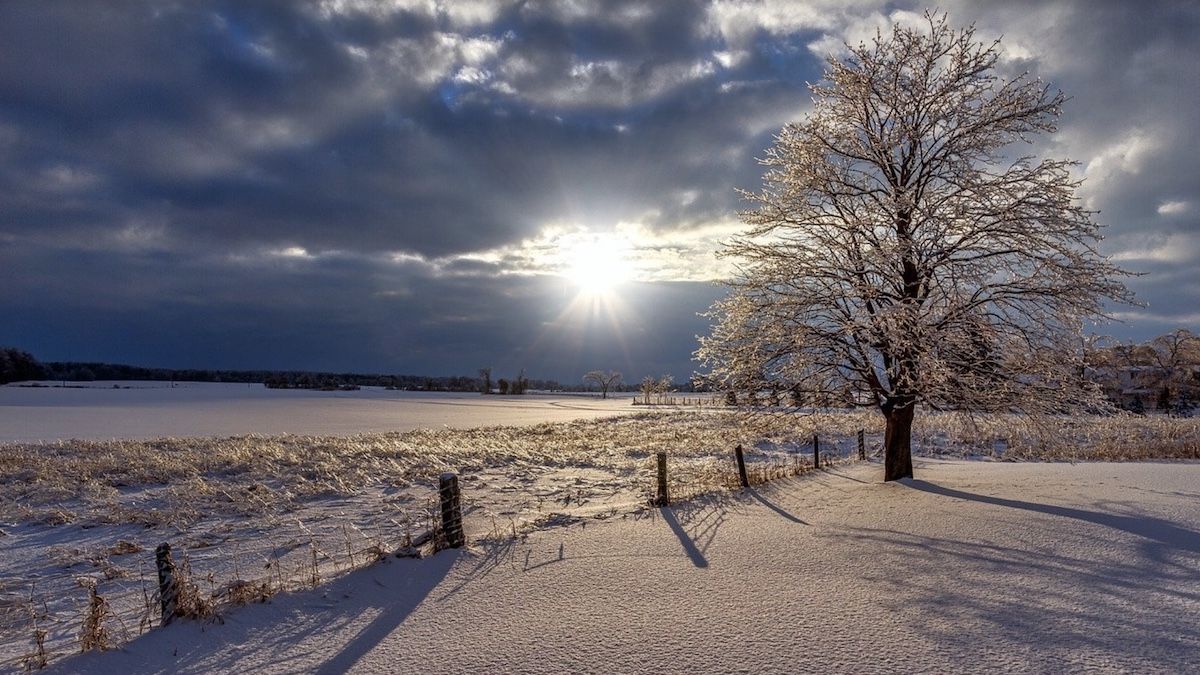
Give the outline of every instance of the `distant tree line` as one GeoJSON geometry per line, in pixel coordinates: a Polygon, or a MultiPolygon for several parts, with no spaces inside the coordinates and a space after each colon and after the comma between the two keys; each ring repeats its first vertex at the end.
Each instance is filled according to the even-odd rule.
{"type": "Polygon", "coordinates": [[[1111,402],[1126,410],[1141,414],[1153,409],[1161,413],[1190,415],[1200,399],[1200,336],[1182,328],[1141,343],[1115,343],[1105,338],[1099,338],[1084,345],[1086,360],[1085,376],[1100,385],[1111,402]]]}
{"type": "MultiPolygon", "coordinates": [[[[0,384],[40,380],[66,382],[117,381],[157,381],[251,383],[263,383],[267,388],[337,390],[368,386],[413,391],[476,392],[509,394],[524,394],[531,390],[581,392],[590,391],[598,385],[603,396],[614,392],[645,392],[646,382],[622,382],[621,374],[614,371],[592,371],[585,375],[582,382],[566,385],[555,380],[530,378],[521,369],[515,377],[494,379],[492,367],[478,369],[478,377],[339,373],[316,371],[189,369],[158,368],[99,362],[54,361],[40,362],[30,353],[14,347],[0,347],[0,384]],[[608,381],[606,387],[597,377],[608,381]]],[[[709,391],[706,383],[686,382],[668,386],[672,392],[709,391]]]]}
{"type": "Polygon", "coordinates": [[[45,370],[43,366],[30,353],[14,348],[0,348],[0,384],[29,380],[43,379],[45,370]]]}
{"type": "MultiPolygon", "coordinates": [[[[155,368],[98,362],[39,362],[32,354],[16,348],[0,347],[0,384],[23,381],[46,380],[67,382],[112,381],[165,381],[261,383],[270,388],[325,389],[351,389],[356,387],[371,386],[400,390],[461,392],[480,391],[482,379],[466,376],[443,376],[342,373],[306,371],[196,369],[155,368]]],[[[562,386],[554,380],[530,379],[522,372],[512,381],[502,380],[508,393],[523,393],[529,389],[562,390],[562,386]]]]}

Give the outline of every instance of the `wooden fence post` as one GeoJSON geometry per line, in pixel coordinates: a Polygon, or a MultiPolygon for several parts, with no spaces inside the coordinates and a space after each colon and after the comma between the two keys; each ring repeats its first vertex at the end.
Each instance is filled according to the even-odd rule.
{"type": "Polygon", "coordinates": [[[654,506],[663,507],[670,505],[667,484],[667,461],[665,452],[659,452],[657,455],[657,495],[654,506]]]}
{"type": "Polygon", "coordinates": [[[820,448],[818,435],[814,432],[813,441],[813,455],[814,469],[819,469],[821,465],[820,458],[820,448]]]}
{"type": "Polygon", "coordinates": [[[441,524],[446,546],[450,548],[461,548],[465,542],[462,520],[460,488],[457,475],[451,472],[441,473],[439,480],[439,488],[441,503],[441,524]]]}
{"type": "Polygon", "coordinates": [[[857,434],[858,450],[859,460],[866,460],[865,443],[864,434],[864,430],[860,429],[857,434]]]}
{"type": "Polygon", "coordinates": [[[740,444],[735,447],[735,455],[740,485],[744,488],[749,487],[748,478],[744,458],[743,449],[740,444]]]}
{"type": "Polygon", "coordinates": [[[161,608],[161,625],[165,626],[170,624],[177,614],[178,591],[177,574],[171,553],[171,546],[165,542],[157,547],[155,553],[161,608]]]}

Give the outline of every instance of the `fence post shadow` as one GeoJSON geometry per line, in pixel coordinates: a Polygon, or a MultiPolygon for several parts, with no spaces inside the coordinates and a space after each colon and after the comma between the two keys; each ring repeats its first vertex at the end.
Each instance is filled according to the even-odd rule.
{"type": "Polygon", "coordinates": [[[410,569],[396,571],[408,573],[404,578],[396,574],[397,586],[392,589],[379,588],[369,605],[382,606],[382,610],[378,616],[365,626],[336,653],[317,668],[316,673],[324,674],[345,673],[396,630],[445,578],[461,554],[448,550],[428,558],[402,566],[410,569]]]}
{"type": "Polygon", "coordinates": [[[680,542],[685,552],[696,568],[707,568],[709,564],[702,552],[680,524],[671,507],[659,507],[659,512],[680,542]]]}
{"type": "Polygon", "coordinates": [[[756,500],[765,506],[791,522],[798,524],[807,525],[808,523],[790,513],[764,497],[753,487],[749,487],[744,490],[756,500]]]}

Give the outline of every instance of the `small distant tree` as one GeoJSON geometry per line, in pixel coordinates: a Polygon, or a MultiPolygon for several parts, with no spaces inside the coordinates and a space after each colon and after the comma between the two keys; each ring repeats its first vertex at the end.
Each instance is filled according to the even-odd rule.
{"type": "Polygon", "coordinates": [[[669,375],[664,375],[659,378],[648,376],[644,377],[639,387],[639,390],[643,397],[643,402],[648,405],[651,404],[651,396],[655,396],[655,402],[662,403],[665,394],[670,391],[673,381],[673,376],[669,375]]]}
{"type": "Polygon", "coordinates": [[[529,381],[525,374],[525,370],[521,368],[516,379],[510,383],[509,389],[509,393],[521,395],[525,394],[529,386],[529,381]]]}
{"type": "Polygon", "coordinates": [[[483,394],[487,394],[491,393],[492,387],[492,367],[486,367],[484,368],[480,368],[478,372],[481,379],[481,389],[483,394]]]}
{"type": "Polygon", "coordinates": [[[583,376],[583,381],[593,383],[600,387],[602,395],[602,399],[606,399],[608,391],[613,387],[619,385],[622,378],[622,373],[615,371],[606,371],[594,370],[587,373],[583,376]]]}
{"type": "Polygon", "coordinates": [[[641,382],[639,389],[643,397],[644,404],[649,405],[651,402],[651,395],[656,391],[657,385],[657,379],[651,376],[645,376],[641,382]]]}
{"type": "Polygon", "coordinates": [[[885,417],[885,481],[912,476],[911,431],[918,404],[943,409],[1044,414],[1103,402],[1099,387],[1082,387],[1081,326],[1105,315],[1105,301],[1127,302],[1133,298],[1118,278],[1126,274],[1096,252],[1100,229],[1077,199],[1071,161],[1021,155],[1020,144],[1054,130],[1066,97],[1025,74],[1009,78],[997,72],[1000,44],[979,42],[973,28],[953,29],[944,15],[927,14],[919,27],[900,24],[828,62],[823,81],[812,86],[813,108],[803,120],[785,126],[762,161],[766,168],[762,192],[742,194],[756,206],[742,216],[749,230],[731,241],[723,253],[738,260],[730,295],[713,306],[713,333],[702,340],[697,356],[709,366],[715,384],[750,392],[800,383],[817,399],[841,396],[848,386],[854,404],[874,406],[885,417]]]}
{"type": "Polygon", "coordinates": [[[1147,344],[1153,365],[1157,367],[1159,377],[1164,390],[1168,390],[1164,400],[1160,393],[1159,408],[1166,411],[1174,400],[1186,395],[1191,396],[1197,382],[1193,374],[1193,367],[1200,364],[1200,337],[1185,329],[1178,329],[1167,334],[1155,338],[1147,344]]]}
{"type": "Polygon", "coordinates": [[[1149,351],[1154,364],[1163,369],[1170,370],[1176,370],[1183,366],[1188,365],[1200,364],[1200,338],[1187,329],[1179,329],[1153,339],[1148,343],[1149,351]]]}

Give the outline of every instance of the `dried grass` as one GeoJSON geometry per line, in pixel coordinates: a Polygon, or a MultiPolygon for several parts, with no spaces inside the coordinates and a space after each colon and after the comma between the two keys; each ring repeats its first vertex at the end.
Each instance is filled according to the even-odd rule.
{"type": "MultiPolygon", "coordinates": [[[[485,539],[498,543],[516,539],[530,528],[578,520],[581,513],[543,512],[549,508],[575,509],[589,502],[596,518],[614,515],[599,498],[622,491],[647,500],[653,496],[656,452],[667,452],[672,501],[737,487],[731,449],[740,443],[745,449],[752,484],[811,471],[811,437],[820,433],[823,461],[836,462],[856,452],[855,433],[865,428],[871,453],[880,447],[884,421],[877,412],[836,412],[806,414],[703,412],[646,413],[615,418],[514,428],[436,429],[349,437],[272,436],[138,441],[77,441],[43,444],[0,444],[0,518],[24,524],[144,525],[175,530],[182,551],[225,541],[215,523],[265,523],[271,545],[244,578],[235,549],[232,574],[220,585],[209,571],[205,590],[194,579],[186,556],[179,566],[178,615],[202,619],[215,617],[220,606],[262,602],[279,592],[313,586],[345,571],[377,562],[391,552],[417,556],[436,547],[438,509],[432,487],[441,471],[458,471],[464,480],[464,504],[493,520],[485,539]],[[329,498],[345,498],[358,509],[369,501],[387,520],[361,520],[362,513],[336,513],[322,538],[292,514],[300,507],[329,498]],[[557,472],[590,480],[535,493],[540,478],[557,472]],[[209,529],[187,542],[185,533],[201,518],[209,529]],[[505,506],[479,501],[472,493],[496,500],[507,494],[505,506]],[[380,530],[371,536],[353,524],[380,530]]],[[[1200,459],[1200,420],[1133,416],[1033,419],[1002,415],[974,416],[957,413],[919,414],[914,429],[914,451],[920,454],[1045,461],[1200,459]]],[[[91,584],[77,645],[83,649],[105,649],[116,641],[108,625],[119,618],[97,585],[129,576],[133,559],[111,560],[146,553],[141,543],[115,538],[102,547],[56,547],[48,557],[67,569],[86,561],[99,569],[91,584]]],[[[31,609],[30,620],[4,627],[6,639],[33,634],[35,648],[18,662],[28,669],[45,665],[48,645],[64,636],[42,628],[31,609]]],[[[130,599],[141,615],[140,631],[153,626],[159,603],[143,574],[141,596],[130,599]]],[[[147,565],[149,554],[136,556],[138,565],[147,565]]]]}
{"type": "Polygon", "coordinates": [[[608,419],[521,427],[494,427],[462,430],[438,429],[348,437],[244,436],[233,438],[77,441],[36,444],[0,444],[0,513],[16,520],[49,524],[79,520],[94,524],[127,523],[184,528],[206,515],[242,516],[285,513],[299,504],[318,497],[354,495],[375,484],[401,487],[432,481],[441,471],[471,472],[495,467],[540,469],[574,467],[605,469],[624,476],[636,473],[638,462],[663,449],[676,458],[703,458],[727,454],[732,445],[785,441],[811,434],[813,430],[848,433],[862,426],[878,426],[878,417],[861,413],[796,416],[740,416],[728,414],[652,413],[608,419]]]}
{"type": "Polygon", "coordinates": [[[78,585],[86,589],[89,595],[88,604],[84,614],[79,637],[80,648],[82,652],[97,650],[106,650],[110,648],[110,638],[107,626],[108,621],[113,615],[106,599],[97,593],[97,580],[89,577],[82,577],[77,579],[78,585]]]}
{"type": "MultiPolygon", "coordinates": [[[[194,579],[189,558],[185,557],[175,568],[176,602],[176,616],[180,618],[195,619],[211,619],[216,617],[216,607],[213,599],[214,593],[203,593],[194,579]]],[[[216,585],[211,576],[207,579],[211,585],[216,585]]]]}
{"type": "Polygon", "coordinates": [[[214,598],[224,601],[233,606],[240,606],[252,603],[260,603],[265,602],[275,595],[276,591],[269,579],[261,580],[252,582],[238,579],[228,583],[216,592],[214,598]]]}
{"type": "Polygon", "coordinates": [[[914,449],[929,455],[974,456],[1012,461],[1130,461],[1200,459],[1200,419],[1133,415],[1028,418],[1015,415],[970,415],[962,413],[938,413],[918,417],[914,424],[914,449]]]}

